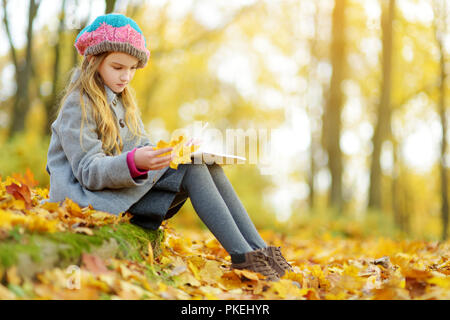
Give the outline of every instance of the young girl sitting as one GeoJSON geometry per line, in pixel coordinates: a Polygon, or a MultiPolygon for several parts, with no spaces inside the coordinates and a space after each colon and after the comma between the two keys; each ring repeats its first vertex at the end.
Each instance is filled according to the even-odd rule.
{"type": "Polygon", "coordinates": [[[81,206],[91,205],[94,209],[117,214],[127,211],[133,215],[131,222],[144,228],[156,230],[164,220],[176,214],[189,197],[197,214],[230,255],[233,268],[251,270],[265,275],[268,280],[276,280],[291,268],[282,255],[279,247],[267,246],[258,233],[220,165],[192,164],[181,164],[176,171],[168,166],[174,155],[158,156],[173,150],[170,148],[154,150],[154,145],[147,138],[132,91],[129,85],[137,69],[145,67],[150,56],[145,39],[138,25],[131,19],[119,14],[109,14],[98,17],[78,34],[75,45],[79,53],[84,57],[81,67],[76,69],[66,90],[56,119],[52,125],[52,135],[48,152],[47,170],[50,175],[50,202],[57,202],[70,198],[81,206]]]}

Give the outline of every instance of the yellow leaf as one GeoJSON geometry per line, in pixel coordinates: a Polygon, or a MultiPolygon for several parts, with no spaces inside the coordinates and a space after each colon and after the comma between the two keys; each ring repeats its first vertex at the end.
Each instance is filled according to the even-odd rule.
{"type": "Polygon", "coordinates": [[[188,266],[191,271],[195,277],[196,279],[200,280],[199,271],[197,267],[190,261],[188,261],[188,266]]]}
{"type": "Polygon", "coordinates": [[[201,282],[196,279],[191,273],[185,272],[180,275],[179,276],[179,280],[181,284],[188,284],[194,287],[198,287],[201,286],[201,282]]]}
{"type": "Polygon", "coordinates": [[[151,243],[152,242],[148,242],[148,250],[147,263],[149,263],[152,267],[154,263],[154,258],[153,249],[151,243]]]}
{"type": "Polygon", "coordinates": [[[66,198],[64,202],[64,206],[71,215],[78,217],[84,217],[84,215],[79,205],[72,200],[68,198],[66,198]]]}
{"type": "Polygon", "coordinates": [[[15,294],[10,291],[5,287],[1,284],[0,285],[0,300],[12,300],[16,298],[15,294]]]}
{"type": "Polygon", "coordinates": [[[343,300],[347,299],[347,294],[344,292],[338,292],[337,294],[331,293],[326,294],[325,297],[326,300],[343,300]]]}
{"type": "Polygon", "coordinates": [[[449,289],[450,289],[450,277],[446,276],[435,276],[426,280],[428,283],[436,285],[442,288],[449,289]]]}
{"type": "MultiPolygon", "coordinates": [[[[168,143],[162,140],[158,141],[158,142],[154,150],[157,150],[162,148],[173,147],[172,154],[175,156],[170,163],[170,168],[177,169],[179,164],[183,164],[192,163],[191,158],[191,153],[197,150],[200,146],[196,145],[186,146],[187,138],[183,135],[174,138],[168,143]]],[[[170,153],[166,153],[159,156],[164,156],[170,153]]]]}
{"type": "Polygon", "coordinates": [[[133,274],[131,270],[130,272],[130,268],[129,270],[125,265],[121,264],[119,267],[119,269],[120,273],[125,280],[131,278],[133,274]]]}
{"type": "Polygon", "coordinates": [[[254,280],[257,281],[265,278],[264,276],[258,273],[253,272],[245,269],[240,270],[238,269],[233,269],[234,273],[236,273],[240,278],[244,277],[250,280],[254,280]]]}
{"type": "Polygon", "coordinates": [[[17,273],[17,267],[15,266],[11,267],[6,271],[6,278],[8,283],[11,284],[15,285],[19,285],[21,284],[21,280],[17,273]]]}
{"type": "Polygon", "coordinates": [[[221,279],[219,278],[223,275],[220,269],[220,263],[216,261],[211,260],[207,260],[203,267],[203,268],[200,269],[199,275],[201,279],[212,284],[215,283],[221,279]]]}
{"type": "Polygon", "coordinates": [[[59,208],[59,203],[55,202],[45,202],[45,203],[41,205],[41,208],[45,209],[49,211],[57,211],[59,208]]]}

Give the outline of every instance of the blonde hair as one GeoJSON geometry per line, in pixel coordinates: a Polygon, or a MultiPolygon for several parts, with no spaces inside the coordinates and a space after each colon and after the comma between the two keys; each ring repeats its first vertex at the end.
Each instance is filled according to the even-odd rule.
{"type": "MultiPolygon", "coordinates": [[[[63,106],[65,101],[73,91],[79,90],[80,96],[80,106],[82,113],[82,119],[80,131],[80,143],[82,147],[82,132],[84,124],[87,118],[84,95],[87,97],[91,106],[91,115],[96,124],[96,132],[102,143],[102,148],[106,155],[111,155],[120,154],[123,149],[123,143],[113,111],[108,104],[105,90],[103,82],[97,70],[100,65],[111,52],[106,52],[101,54],[92,56],[92,59],[84,58],[81,64],[79,77],[68,85],[64,93],[58,112],[63,106]]],[[[127,86],[121,93],[122,100],[125,111],[125,123],[132,133],[134,138],[143,136],[139,123],[139,108],[137,107],[134,90],[127,86]]]]}

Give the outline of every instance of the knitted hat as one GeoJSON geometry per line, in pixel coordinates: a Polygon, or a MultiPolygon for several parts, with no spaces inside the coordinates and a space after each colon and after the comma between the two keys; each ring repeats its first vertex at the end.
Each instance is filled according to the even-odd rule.
{"type": "Polygon", "coordinates": [[[138,69],[145,67],[150,56],[150,52],[146,47],[146,41],[140,29],[135,21],[121,14],[106,14],[98,17],[89,25],[84,28],[78,35],[75,41],[75,45],[80,55],[96,55],[105,52],[117,51],[127,53],[139,59],[138,69]]]}

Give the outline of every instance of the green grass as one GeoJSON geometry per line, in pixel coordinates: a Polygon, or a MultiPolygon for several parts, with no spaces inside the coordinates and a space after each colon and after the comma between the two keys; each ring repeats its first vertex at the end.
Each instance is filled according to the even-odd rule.
{"type": "Polygon", "coordinates": [[[50,233],[37,233],[21,232],[19,228],[15,228],[11,230],[7,238],[0,241],[0,268],[8,268],[18,263],[18,259],[19,255],[24,254],[30,256],[33,261],[38,263],[43,261],[48,253],[44,252],[44,248],[50,248],[58,254],[58,261],[57,266],[64,266],[75,263],[79,263],[82,253],[87,252],[89,253],[114,239],[117,244],[117,249],[112,249],[111,253],[117,258],[122,258],[132,260],[143,261],[142,254],[147,254],[148,250],[148,242],[150,241],[154,250],[154,255],[157,256],[161,252],[160,243],[163,237],[163,233],[161,230],[153,231],[149,231],[128,223],[103,226],[93,230],[95,234],[89,235],[66,232],[50,233]]]}

